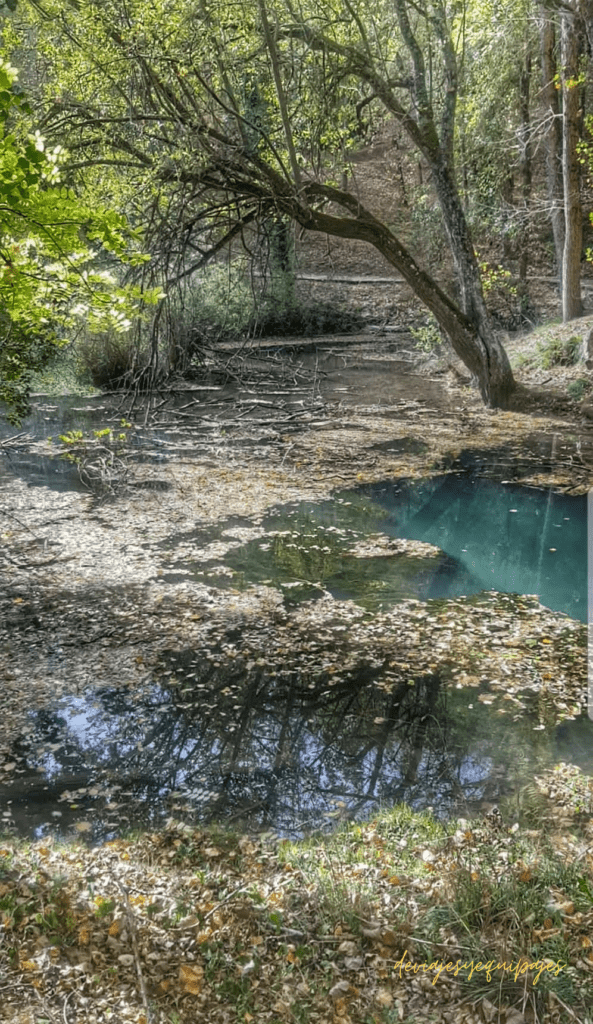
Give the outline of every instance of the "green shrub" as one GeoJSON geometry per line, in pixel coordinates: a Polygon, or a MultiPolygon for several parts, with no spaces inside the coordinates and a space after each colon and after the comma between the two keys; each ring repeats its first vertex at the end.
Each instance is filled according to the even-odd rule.
{"type": "Polygon", "coordinates": [[[570,398],[574,399],[576,401],[580,401],[590,389],[590,382],[586,379],[580,378],[571,382],[567,386],[566,390],[570,398]]]}
{"type": "Polygon", "coordinates": [[[418,186],[412,190],[411,199],[411,221],[409,225],[409,242],[414,251],[421,252],[430,270],[435,270],[442,265],[446,244],[442,216],[432,197],[424,190],[424,186],[418,186]]]}
{"type": "Polygon", "coordinates": [[[161,325],[164,345],[168,352],[168,361],[170,369],[184,373],[194,364],[202,362],[206,350],[220,341],[236,340],[247,335],[254,308],[254,298],[252,290],[246,282],[243,263],[228,265],[210,265],[200,272],[200,276],[186,282],[170,294],[166,306],[166,314],[161,325]]]}
{"type": "Polygon", "coordinates": [[[31,393],[41,393],[48,396],[56,397],[64,395],[90,396],[96,394],[96,389],[90,382],[89,376],[82,366],[71,344],[64,348],[57,351],[54,357],[49,363],[46,368],[33,374],[31,380],[31,393]]]}
{"type": "Polygon", "coordinates": [[[365,320],[359,313],[346,310],[330,302],[294,301],[286,305],[272,298],[265,298],[260,308],[255,307],[249,327],[249,334],[254,337],[287,336],[316,336],[324,334],[357,332],[364,327],[365,320]]]}
{"type": "Polygon", "coordinates": [[[540,344],[538,348],[538,353],[542,367],[546,370],[556,366],[569,366],[573,365],[578,361],[582,340],[580,337],[574,336],[568,339],[553,338],[544,344],[540,344]]]}
{"type": "Polygon", "coordinates": [[[185,348],[198,345],[200,340],[210,342],[238,337],[247,332],[254,308],[254,298],[252,290],[245,281],[244,268],[239,264],[226,265],[213,265],[205,268],[198,279],[194,279],[189,286],[171,302],[171,316],[175,324],[180,344],[185,348]]]}
{"type": "Polygon", "coordinates": [[[7,404],[6,419],[15,426],[30,413],[29,397],[32,387],[34,373],[42,370],[49,365],[55,356],[58,342],[50,327],[45,335],[42,330],[30,330],[12,321],[6,311],[0,309],[0,401],[7,404]]]}
{"type": "Polygon", "coordinates": [[[439,350],[443,343],[443,338],[436,320],[432,316],[427,323],[421,327],[415,328],[411,328],[410,331],[414,339],[414,347],[419,350],[425,353],[431,353],[439,350]]]}
{"type": "Polygon", "coordinates": [[[511,365],[513,369],[518,370],[525,369],[533,366],[533,356],[523,353],[521,353],[516,356],[511,358],[511,365]]]}
{"type": "Polygon", "coordinates": [[[251,337],[290,336],[314,336],[327,333],[349,333],[363,328],[364,320],[358,313],[347,311],[331,302],[300,301],[289,288],[283,292],[274,286],[270,294],[258,295],[246,281],[246,268],[240,263],[229,265],[210,266],[182,292],[170,299],[168,334],[171,366],[181,370],[198,361],[204,350],[220,341],[237,341],[251,337]]]}
{"type": "Polygon", "coordinates": [[[75,345],[80,375],[96,387],[107,388],[119,387],[130,381],[137,371],[147,364],[147,358],[140,353],[131,333],[120,334],[112,331],[89,335],[75,345]]]}

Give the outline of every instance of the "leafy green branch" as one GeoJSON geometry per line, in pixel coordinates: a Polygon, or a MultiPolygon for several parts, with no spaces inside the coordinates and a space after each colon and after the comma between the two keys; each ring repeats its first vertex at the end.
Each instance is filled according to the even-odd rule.
{"type": "Polygon", "coordinates": [[[8,421],[18,424],[29,408],[28,397],[33,373],[45,367],[75,328],[84,325],[92,331],[113,330],[123,334],[141,317],[145,304],[153,304],[163,297],[159,288],[146,290],[134,285],[119,285],[116,272],[121,265],[138,266],[150,258],[140,251],[141,236],[120,213],[98,206],[92,207],[78,199],[73,189],[62,184],[60,166],[68,156],[60,145],[47,152],[40,131],[27,134],[23,124],[32,111],[23,96],[16,91],[17,71],[7,63],[0,62],[0,400],[6,404],[8,421]]]}

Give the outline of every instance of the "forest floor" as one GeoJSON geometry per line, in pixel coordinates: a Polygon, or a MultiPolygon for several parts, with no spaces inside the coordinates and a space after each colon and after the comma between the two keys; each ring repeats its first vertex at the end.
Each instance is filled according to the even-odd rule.
{"type": "MultiPolygon", "coordinates": [[[[0,855],[0,1016],[8,1024],[135,1022],[158,1024],[284,1022],[330,1024],[590,1022],[593,1000],[593,796],[591,782],[567,765],[539,779],[537,820],[529,829],[494,817],[443,824],[400,808],[327,836],[295,844],[172,823],[162,831],[95,847],[44,839],[29,843],[15,839],[8,806],[0,855]]],[[[593,377],[582,365],[541,367],[537,347],[568,342],[593,324],[592,316],[567,328],[550,327],[508,345],[519,380],[538,386],[550,399],[534,413],[485,410],[473,389],[433,359],[415,366],[419,393],[366,405],[351,395],[328,403],[313,394],[296,415],[285,411],[272,422],[214,431],[208,448],[167,464],[167,490],[143,486],[162,478],[162,469],[147,462],[130,462],[124,487],[98,502],[95,495],[30,488],[16,475],[2,491],[2,569],[5,582],[0,599],[4,707],[0,731],[0,782],[14,773],[13,743],[26,726],[27,710],[108,679],[139,683],[166,649],[206,646],[217,631],[261,629],[265,648],[284,661],[317,660],[319,670],[335,673],[346,638],[359,659],[374,659],[379,638],[397,637],[404,674],[453,665],[471,683],[476,647],[484,647],[484,615],[494,615],[516,659],[512,700],[539,703],[543,717],[572,718],[586,705],[586,627],[526,600],[519,606],[468,604],[460,621],[460,603],[438,622],[430,613],[419,624],[418,603],[378,616],[369,627],[357,623],[349,603],[327,597],[293,611],[283,608],[274,589],[260,584],[239,594],[191,581],[161,586],[167,537],[233,517],[249,517],[253,532],[270,506],[304,499],[321,500],[334,490],[373,481],[443,472],[462,451],[495,451],[518,469],[513,482],[551,486],[569,493],[587,493],[593,477],[593,427],[584,409],[593,377]],[[69,652],[57,678],[51,666],[56,647],[69,652]],[[542,686],[533,694],[534,643],[542,686]],[[402,438],[419,443],[397,453],[402,438]]],[[[344,339],[349,361],[401,359],[396,347],[344,339]]],[[[500,676],[504,652],[491,648],[490,676],[500,676]]],[[[242,539],[239,527],[219,544],[219,557],[242,539]]],[[[45,442],[34,450],[56,451],[45,442]]]]}

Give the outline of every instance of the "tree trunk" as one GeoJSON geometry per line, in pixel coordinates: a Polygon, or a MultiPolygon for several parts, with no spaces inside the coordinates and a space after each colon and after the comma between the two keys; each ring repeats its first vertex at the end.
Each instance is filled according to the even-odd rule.
{"type": "Polygon", "coordinates": [[[455,352],[477,379],[483,401],[490,407],[507,408],[516,386],[507,354],[491,329],[488,315],[483,302],[479,272],[475,291],[471,286],[471,273],[463,265],[464,297],[471,314],[459,308],[430,276],[417,265],[413,257],[386,225],[377,219],[361,205],[356,197],[329,186],[313,184],[305,188],[312,200],[320,195],[355,214],[350,217],[337,217],[310,207],[298,207],[289,199],[285,210],[308,230],[319,231],[335,236],[365,241],[373,246],[400,272],[415,294],[432,313],[449,338],[455,352]]]}
{"type": "Polygon", "coordinates": [[[471,326],[474,367],[459,353],[457,346],[466,347],[460,336],[454,337],[436,312],[432,310],[439,323],[449,335],[453,346],[468,367],[477,377],[485,404],[505,405],[515,385],[507,355],[495,337],[484,299],[480,271],[471,235],[455,179],[454,160],[455,117],[458,86],[457,57],[449,29],[444,3],[433,4],[430,23],[439,41],[443,62],[445,91],[438,127],[436,121],[422,47],[414,32],[405,0],[394,0],[401,34],[411,60],[410,93],[414,103],[408,111],[404,110],[387,81],[381,79],[374,70],[361,72],[388,110],[394,114],[429,164],[460,288],[462,310],[471,326]]]}
{"type": "Polygon", "coordinates": [[[442,161],[432,167],[435,187],[443,215],[444,222],[460,288],[462,309],[471,324],[481,352],[481,365],[479,370],[472,367],[458,349],[460,338],[456,340],[440,320],[436,312],[434,314],[449,335],[455,351],[478,378],[481,394],[486,404],[504,407],[515,387],[515,383],[507,354],[493,332],[490,316],[485,304],[479,267],[469,229],[455,182],[448,166],[442,161]]]}
{"type": "Polygon", "coordinates": [[[565,235],[562,160],[562,130],[558,94],[555,81],[557,65],[556,58],[556,36],[554,24],[547,9],[542,6],[540,17],[540,34],[542,73],[542,97],[547,111],[549,124],[546,133],[546,153],[548,201],[552,226],[559,295],[563,294],[562,273],[565,235]]]}
{"type": "Polygon", "coordinates": [[[562,306],[563,322],[582,316],[582,308],[580,277],[580,265],[582,245],[582,210],[580,198],[580,166],[578,157],[580,89],[578,84],[579,68],[579,46],[576,14],[563,8],[561,19],[561,52],[563,115],[562,120],[562,162],[564,185],[564,207],[565,233],[562,268],[562,306]]]}

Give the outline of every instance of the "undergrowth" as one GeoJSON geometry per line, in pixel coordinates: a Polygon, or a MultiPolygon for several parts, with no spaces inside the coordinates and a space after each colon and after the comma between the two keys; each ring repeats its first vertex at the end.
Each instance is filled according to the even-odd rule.
{"type": "Polygon", "coordinates": [[[471,1021],[471,1008],[480,1005],[487,1019],[511,1019],[528,1011],[530,1019],[586,1022],[593,997],[593,952],[589,934],[593,911],[593,856],[584,853],[583,835],[556,836],[508,825],[498,818],[444,822],[399,805],[365,822],[348,824],[330,835],[315,835],[298,842],[251,837],[218,827],[196,828],[171,821],[162,831],[92,849],[43,841],[25,844],[6,837],[0,844],[0,919],[3,925],[6,980],[23,1002],[34,989],[47,1001],[58,988],[70,991],[71,962],[84,964],[92,947],[92,972],[78,971],[76,987],[94,1013],[117,1010],[117,1020],[135,1020],[139,1011],[154,1022],[286,1020],[325,1022],[328,1005],[335,1019],[383,1024],[404,1020],[471,1021]],[[46,989],[47,974],[37,964],[53,948],[51,987],[46,989]]]}
{"type": "Polygon", "coordinates": [[[582,339],[580,336],[572,336],[568,338],[553,337],[538,346],[538,355],[541,366],[545,369],[549,369],[558,366],[571,366],[578,362],[582,339]]]}
{"type": "Polygon", "coordinates": [[[97,394],[97,389],[81,367],[80,362],[72,348],[69,346],[58,351],[54,357],[44,370],[34,373],[31,379],[31,394],[39,393],[52,397],[56,397],[68,395],[77,396],[91,396],[97,394]]]}

